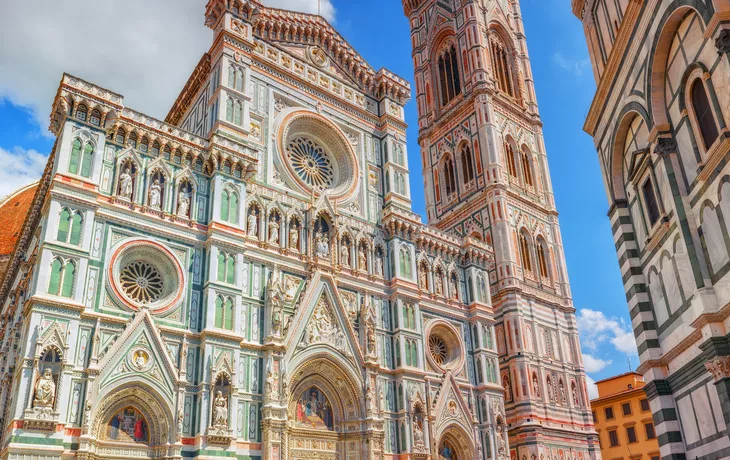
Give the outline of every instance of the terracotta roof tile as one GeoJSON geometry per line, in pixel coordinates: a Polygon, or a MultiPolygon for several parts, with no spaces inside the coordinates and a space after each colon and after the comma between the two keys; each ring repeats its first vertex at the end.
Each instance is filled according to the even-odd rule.
{"type": "Polygon", "coordinates": [[[11,254],[20,235],[27,214],[30,208],[37,189],[37,183],[34,183],[18,190],[0,202],[0,256],[10,255],[11,254]]]}

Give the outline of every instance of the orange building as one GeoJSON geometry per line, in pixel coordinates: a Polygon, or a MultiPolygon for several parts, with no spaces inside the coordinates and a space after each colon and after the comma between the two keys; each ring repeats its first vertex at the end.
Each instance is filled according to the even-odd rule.
{"type": "Polygon", "coordinates": [[[591,400],[592,414],[596,430],[599,435],[602,456],[603,460],[616,460],[620,459],[637,460],[660,460],[660,454],[649,403],[643,388],[645,384],[642,375],[635,372],[630,372],[597,382],[599,398],[591,400]]]}

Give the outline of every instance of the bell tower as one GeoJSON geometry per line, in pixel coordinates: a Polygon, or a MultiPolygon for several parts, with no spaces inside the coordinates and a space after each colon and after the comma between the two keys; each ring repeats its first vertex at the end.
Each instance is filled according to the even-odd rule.
{"type": "Polygon", "coordinates": [[[419,117],[419,143],[423,168],[428,224],[463,237],[481,240],[493,246],[497,263],[490,275],[502,387],[505,391],[505,408],[509,429],[509,456],[516,459],[567,458],[600,458],[598,439],[592,425],[586,382],[555,205],[519,2],[514,0],[403,0],[404,10],[410,22],[415,73],[415,96],[419,117]]]}

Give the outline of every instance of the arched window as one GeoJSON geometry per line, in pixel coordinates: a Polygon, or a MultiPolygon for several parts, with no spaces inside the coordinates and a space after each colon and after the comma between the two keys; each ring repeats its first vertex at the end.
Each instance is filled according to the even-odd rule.
{"type": "Polygon", "coordinates": [[[88,110],[86,105],[82,104],[80,104],[77,108],[76,114],[76,118],[82,121],[86,121],[87,120],[88,110]]]}
{"type": "Polygon", "coordinates": [[[124,129],[123,128],[119,128],[116,133],[115,140],[115,142],[120,144],[124,144],[126,133],[124,129]]]}
{"type": "Polygon", "coordinates": [[[401,272],[402,276],[410,279],[412,275],[411,260],[411,256],[410,251],[406,248],[401,248],[400,252],[401,272]]]}
{"type": "Polygon", "coordinates": [[[444,163],[444,182],[446,190],[446,195],[449,196],[453,194],[456,190],[456,180],[454,166],[451,157],[447,157],[444,163]]]}
{"type": "Polygon", "coordinates": [[[515,97],[516,92],[514,86],[514,81],[512,67],[512,62],[509,50],[500,36],[495,30],[490,33],[490,48],[493,71],[493,76],[496,81],[498,89],[511,97],[515,97]]]}
{"type": "Polygon", "coordinates": [[[137,134],[135,133],[130,133],[128,140],[127,145],[132,148],[137,148],[138,138],[137,134]]]}
{"type": "Polygon", "coordinates": [[[233,123],[234,117],[233,112],[234,108],[234,104],[232,98],[228,98],[226,102],[226,121],[233,123]]]}
{"type": "Polygon", "coordinates": [[[155,141],[152,146],[150,153],[155,156],[158,156],[160,152],[160,145],[158,141],[155,141]]]}
{"type": "Polygon", "coordinates": [[[704,84],[701,79],[696,79],[692,85],[691,90],[691,94],[692,104],[697,124],[699,128],[705,149],[708,150],[714,143],[718,137],[718,130],[717,125],[704,84]]]}
{"type": "Polygon", "coordinates": [[[149,141],[147,137],[143,137],[140,143],[139,150],[144,153],[146,153],[148,150],[149,145],[149,141]]]}
{"type": "Polygon", "coordinates": [[[223,190],[221,197],[221,220],[234,224],[238,224],[239,216],[239,198],[236,192],[228,190],[223,190]]]}
{"type": "Polygon", "coordinates": [[[221,252],[218,255],[218,281],[223,282],[230,284],[235,284],[236,278],[236,260],[235,255],[227,254],[221,252]]]}
{"type": "Polygon", "coordinates": [[[75,272],[75,264],[71,261],[65,261],[58,257],[53,260],[51,267],[51,273],[48,290],[49,294],[70,298],[72,297],[74,284],[75,272]]]}
{"type": "Polygon", "coordinates": [[[521,154],[521,162],[524,184],[530,187],[534,187],[534,184],[532,170],[529,154],[524,148],[521,154]]]}
{"type": "Polygon", "coordinates": [[[464,177],[464,182],[468,183],[475,179],[475,175],[473,161],[473,156],[470,147],[464,143],[461,153],[462,170],[464,177]]]}
{"type": "Polygon", "coordinates": [[[217,296],[215,304],[215,327],[229,330],[233,330],[233,300],[229,297],[224,298],[221,296],[217,296]]]}
{"type": "Polygon", "coordinates": [[[74,245],[79,245],[81,242],[81,235],[83,219],[80,213],[71,211],[65,208],[61,211],[57,238],[58,241],[68,243],[74,245]]]}
{"type": "Polygon", "coordinates": [[[438,74],[440,85],[442,106],[445,106],[461,93],[460,72],[459,74],[458,55],[454,43],[443,49],[438,57],[438,74]]]}
{"type": "Polygon", "coordinates": [[[239,91],[243,91],[243,70],[239,68],[236,71],[235,89],[239,91]]]}
{"type": "Polygon", "coordinates": [[[243,107],[240,101],[236,101],[235,103],[234,112],[234,116],[233,123],[241,127],[242,123],[243,111],[243,107]]]}
{"type": "Polygon", "coordinates": [[[93,155],[94,149],[93,145],[88,141],[84,146],[79,138],[78,138],[73,141],[69,162],[69,173],[80,175],[87,178],[91,177],[91,170],[93,159],[93,155]]]}
{"type": "Polygon", "coordinates": [[[504,142],[504,149],[508,170],[509,175],[513,178],[517,178],[517,171],[514,150],[510,142],[504,142]]]}
{"type": "Polygon", "coordinates": [[[524,232],[519,232],[519,241],[521,261],[524,270],[528,272],[532,272],[532,262],[530,254],[531,250],[531,246],[529,238],[524,232]]]}
{"type": "Polygon", "coordinates": [[[540,238],[537,244],[537,254],[539,270],[540,274],[542,278],[549,278],[548,260],[548,251],[546,242],[540,238]]]}
{"type": "Polygon", "coordinates": [[[96,126],[100,126],[101,122],[101,114],[98,109],[94,109],[91,113],[90,119],[89,120],[92,125],[96,126]]]}
{"type": "Polygon", "coordinates": [[[235,67],[231,65],[230,64],[228,71],[228,86],[232,88],[235,88],[235,67]]]}

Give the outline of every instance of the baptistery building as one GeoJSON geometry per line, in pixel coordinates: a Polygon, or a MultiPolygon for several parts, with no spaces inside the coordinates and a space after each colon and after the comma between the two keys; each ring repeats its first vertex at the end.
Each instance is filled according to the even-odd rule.
{"type": "Polygon", "coordinates": [[[590,413],[576,325],[520,11],[517,0],[403,0],[411,30],[420,138],[409,157],[403,107],[413,94],[409,83],[385,69],[375,71],[322,17],[266,7],[255,0],[210,0],[203,11],[213,39],[163,122],[129,108],[122,95],[75,76],[63,75],[51,111],[50,130],[57,138],[41,180],[0,203],[3,222],[0,351],[0,459],[331,459],[572,460],[601,458],[590,413]],[[412,211],[408,162],[421,155],[428,224],[412,211]]]}
{"type": "MultiPolygon", "coordinates": [[[[583,25],[598,87],[583,129],[594,138],[609,203],[608,212],[641,363],[637,371],[643,374],[662,459],[730,459],[730,313],[730,165],[730,0],[572,0],[573,11],[583,25]]],[[[610,442],[606,434],[602,442],[610,442]]]]}

